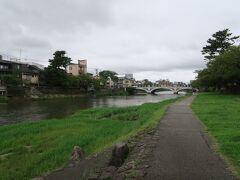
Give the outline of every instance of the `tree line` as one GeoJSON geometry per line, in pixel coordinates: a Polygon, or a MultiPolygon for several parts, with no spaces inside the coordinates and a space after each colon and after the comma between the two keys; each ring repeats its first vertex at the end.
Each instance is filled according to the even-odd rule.
{"type": "MultiPolygon", "coordinates": [[[[91,73],[81,74],[77,76],[67,73],[67,67],[71,64],[72,60],[69,56],[68,58],[66,51],[62,50],[60,51],[56,51],[53,55],[53,59],[49,59],[49,64],[44,70],[40,71],[39,78],[39,85],[42,86],[46,86],[50,88],[54,87],[63,88],[77,88],[83,91],[93,90],[97,90],[101,88],[104,88],[106,84],[109,77],[115,82],[117,82],[118,78],[116,77],[117,73],[109,70],[105,70],[100,72],[98,77],[94,77],[91,73]]],[[[16,87],[29,85],[21,79],[21,72],[13,72],[13,74],[9,75],[4,75],[0,76],[0,80],[2,84],[11,87],[16,87]]]]}
{"type": "Polygon", "coordinates": [[[72,61],[71,58],[67,57],[65,51],[57,51],[52,55],[54,55],[53,59],[49,59],[49,66],[47,67],[41,72],[40,79],[41,84],[44,85],[51,87],[73,88],[78,88],[88,92],[89,89],[94,90],[92,89],[97,90],[101,88],[104,88],[109,77],[114,81],[117,81],[117,73],[109,70],[105,70],[100,72],[98,77],[94,77],[93,74],[88,73],[75,76],[71,74],[68,74],[66,70],[72,61]]]}
{"type": "Polygon", "coordinates": [[[204,91],[213,91],[236,92],[240,92],[240,46],[235,43],[239,40],[239,36],[233,36],[229,29],[224,29],[213,34],[211,38],[207,40],[207,44],[202,50],[206,64],[206,66],[204,69],[196,71],[197,75],[196,80],[192,81],[192,86],[204,91]]]}

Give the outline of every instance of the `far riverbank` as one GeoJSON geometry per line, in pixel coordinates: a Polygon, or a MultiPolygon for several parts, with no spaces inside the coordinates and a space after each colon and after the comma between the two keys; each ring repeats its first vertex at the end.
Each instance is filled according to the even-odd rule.
{"type": "Polygon", "coordinates": [[[63,118],[74,113],[79,110],[97,107],[122,107],[136,105],[140,105],[147,102],[159,102],[168,99],[172,99],[178,97],[178,95],[168,93],[168,94],[155,95],[133,96],[101,96],[97,97],[89,96],[74,96],[66,98],[48,98],[43,100],[37,101],[27,100],[23,98],[9,98],[8,104],[0,104],[0,124],[9,124],[24,121],[36,121],[44,119],[57,118],[63,118]]]}

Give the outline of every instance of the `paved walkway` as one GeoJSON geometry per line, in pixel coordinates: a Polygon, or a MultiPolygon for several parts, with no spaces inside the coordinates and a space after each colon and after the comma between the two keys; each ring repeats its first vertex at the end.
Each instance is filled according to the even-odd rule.
{"type": "Polygon", "coordinates": [[[176,180],[194,180],[198,179],[205,180],[218,180],[222,179],[226,180],[230,179],[234,179],[229,170],[227,170],[225,162],[213,151],[210,139],[205,133],[202,125],[192,112],[189,106],[191,103],[194,97],[192,96],[180,102],[171,106],[162,120],[158,129],[155,134],[158,138],[156,145],[150,158],[150,167],[147,171],[147,174],[144,179],[159,180],[157,179],[176,180]]]}

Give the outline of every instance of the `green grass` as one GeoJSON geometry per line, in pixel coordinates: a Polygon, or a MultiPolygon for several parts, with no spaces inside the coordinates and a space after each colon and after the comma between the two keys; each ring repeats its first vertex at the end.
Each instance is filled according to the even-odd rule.
{"type": "Polygon", "coordinates": [[[207,94],[201,94],[197,96],[192,105],[193,110],[200,119],[205,125],[210,133],[216,140],[218,144],[219,149],[222,153],[230,162],[235,168],[240,175],[240,95],[233,95],[213,94],[209,93],[207,94]]]}
{"type": "Polygon", "coordinates": [[[0,103],[7,103],[8,102],[8,98],[4,96],[0,96],[0,103]]]}
{"type": "Polygon", "coordinates": [[[49,172],[64,165],[69,161],[72,150],[75,145],[82,147],[86,154],[89,155],[101,151],[119,141],[124,140],[131,136],[135,135],[140,131],[146,128],[150,128],[156,126],[168,106],[177,99],[156,103],[148,103],[140,106],[136,106],[120,108],[98,108],[79,111],[73,115],[62,119],[56,119],[33,122],[26,122],[10,125],[0,126],[0,179],[29,179],[49,172]]]}

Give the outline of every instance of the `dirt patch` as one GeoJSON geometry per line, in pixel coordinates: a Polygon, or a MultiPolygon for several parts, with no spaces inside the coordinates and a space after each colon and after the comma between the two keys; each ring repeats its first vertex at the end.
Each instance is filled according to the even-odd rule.
{"type": "Polygon", "coordinates": [[[146,173],[146,169],[149,168],[148,157],[151,156],[152,149],[154,148],[156,143],[155,140],[157,138],[155,134],[155,129],[150,129],[152,130],[147,130],[128,140],[127,144],[129,148],[129,154],[127,158],[121,167],[108,166],[110,162],[113,148],[109,148],[109,149],[103,152],[84,159],[80,161],[75,162],[71,161],[68,165],[61,169],[53,172],[47,176],[41,178],[48,180],[62,180],[66,179],[70,180],[83,179],[95,180],[106,179],[143,179],[146,173]]]}

